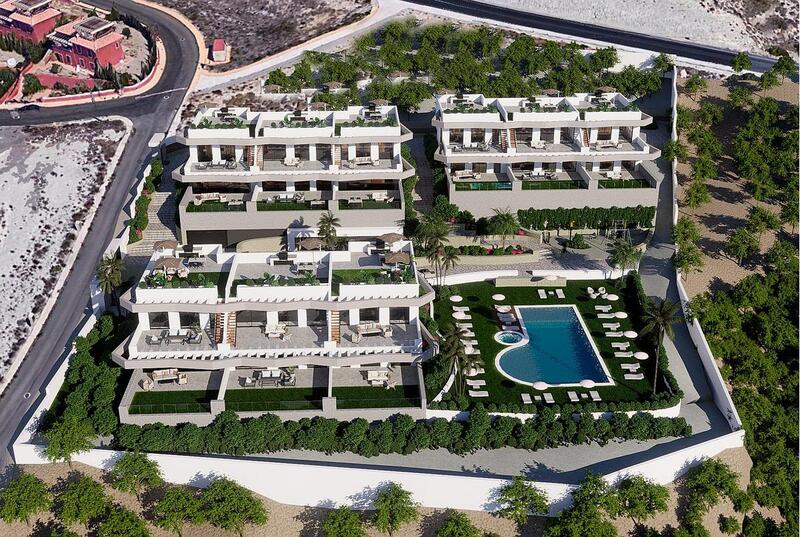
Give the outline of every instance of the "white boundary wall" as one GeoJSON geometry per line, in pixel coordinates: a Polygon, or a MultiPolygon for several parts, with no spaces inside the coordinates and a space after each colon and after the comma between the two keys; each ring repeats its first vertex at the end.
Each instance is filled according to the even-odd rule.
{"type": "MultiPolygon", "coordinates": [[[[733,431],[739,431],[742,427],[742,422],[740,418],[717,365],[715,359],[698,320],[686,317],[686,324],[690,335],[700,357],[710,385],[715,403],[720,411],[727,420],[733,431]]],[[[673,72],[671,92],[672,105],[671,140],[678,140],[677,125],[677,104],[678,100],[677,83],[677,69],[673,66],[673,72]]],[[[673,159],[672,163],[673,205],[673,225],[677,224],[678,216],[678,201],[677,160],[673,159]]],[[[684,312],[688,312],[689,298],[683,284],[681,271],[676,269],[676,280],[678,293],[684,312]]],[[[678,251],[677,243],[674,248],[678,251]]]]}
{"type": "MultiPolygon", "coordinates": [[[[529,276],[533,278],[540,278],[552,275],[564,278],[568,280],[602,280],[618,278],[630,272],[630,270],[622,271],[615,269],[608,271],[593,269],[556,270],[538,269],[526,271],[523,276],[529,276]]],[[[453,285],[493,280],[498,278],[507,277],[520,277],[520,270],[493,270],[491,271],[478,271],[466,273],[452,274],[445,276],[442,280],[443,285],[453,285]]],[[[432,276],[434,283],[437,279],[432,276]]]]}

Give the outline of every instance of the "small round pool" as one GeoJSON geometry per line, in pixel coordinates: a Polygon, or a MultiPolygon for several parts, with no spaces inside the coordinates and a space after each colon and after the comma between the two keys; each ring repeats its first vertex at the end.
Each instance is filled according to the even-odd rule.
{"type": "Polygon", "coordinates": [[[523,340],[523,336],[521,333],[513,331],[500,331],[494,335],[494,339],[498,342],[505,345],[512,345],[518,343],[523,340]]]}

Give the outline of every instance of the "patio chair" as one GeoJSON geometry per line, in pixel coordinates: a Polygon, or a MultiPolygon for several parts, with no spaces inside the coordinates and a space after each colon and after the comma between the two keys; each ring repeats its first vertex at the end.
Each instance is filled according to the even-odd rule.
{"type": "Polygon", "coordinates": [[[469,390],[468,393],[470,397],[477,398],[484,398],[489,397],[489,395],[488,391],[479,391],[469,390]]]}
{"type": "Polygon", "coordinates": [[[460,333],[460,335],[466,338],[472,338],[476,337],[474,332],[473,332],[469,330],[462,330],[460,333]]]}
{"type": "Polygon", "coordinates": [[[471,377],[481,375],[485,373],[484,369],[480,367],[477,367],[466,371],[466,376],[471,377]]]}
{"type": "Polygon", "coordinates": [[[200,344],[202,341],[202,337],[201,333],[197,332],[190,332],[187,337],[186,342],[188,344],[200,344]]]}
{"type": "Polygon", "coordinates": [[[589,394],[593,402],[598,402],[602,400],[598,392],[596,391],[590,391],[589,394]]]}
{"type": "Polygon", "coordinates": [[[602,295],[606,294],[606,290],[605,287],[601,287],[598,289],[598,293],[601,295],[602,295]]]}
{"type": "Polygon", "coordinates": [[[543,394],[544,401],[548,404],[554,404],[555,402],[554,398],[553,397],[549,392],[547,392],[543,394]]]}
{"type": "Polygon", "coordinates": [[[522,393],[521,396],[522,403],[526,405],[529,405],[533,403],[532,399],[530,394],[526,393],[522,393]]]}
{"type": "Polygon", "coordinates": [[[472,346],[468,346],[465,350],[465,354],[468,355],[480,355],[480,351],[472,346]]]}
{"type": "Polygon", "coordinates": [[[572,391],[568,392],[567,393],[568,397],[571,403],[572,402],[579,402],[580,400],[576,392],[572,391]]]}
{"type": "Polygon", "coordinates": [[[644,376],[641,372],[637,374],[625,374],[624,377],[625,380],[644,380],[644,376]]]}
{"type": "Polygon", "coordinates": [[[555,290],[556,296],[560,299],[565,299],[565,295],[562,289],[557,289],[555,290]]]}
{"type": "Polygon", "coordinates": [[[547,299],[547,294],[545,290],[543,289],[537,289],[539,298],[543,300],[547,299]]]}
{"type": "Polygon", "coordinates": [[[460,339],[461,343],[466,346],[475,347],[478,345],[478,341],[476,340],[460,339]]]}

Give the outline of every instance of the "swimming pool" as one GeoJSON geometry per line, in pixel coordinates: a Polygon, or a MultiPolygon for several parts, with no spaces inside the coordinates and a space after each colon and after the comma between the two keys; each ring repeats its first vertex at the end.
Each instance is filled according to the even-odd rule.
{"type": "Polygon", "coordinates": [[[531,385],[539,380],[553,386],[568,385],[577,385],[584,379],[593,380],[597,385],[613,384],[607,369],[600,356],[575,306],[516,306],[517,316],[521,319],[525,339],[517,345],[505,349],[498,354],[496,360],[496,367],[503,375],[519,383],[531,385]]]}

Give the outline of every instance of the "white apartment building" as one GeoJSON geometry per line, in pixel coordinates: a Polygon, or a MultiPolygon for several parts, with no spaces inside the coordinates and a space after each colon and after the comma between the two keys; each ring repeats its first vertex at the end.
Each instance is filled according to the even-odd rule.
{"type": "MultiPolygon", "coordinates": [[[[339,236],[354,238],[371,238],[384,233],[402,232],[404,213],[402,180],[414,175],[414,169],[401,156],[401,143],[412,139],[412,133],[400,123],[396,107],[376,102],[366,107],[354,106],[340,111],[302,110],[271,112],[254,112],[244,108],[217,108],[200,111],[177,140],[188,147],[189,158],[172,176],[186,187],[179,204],[181,242],[192,244],[220,244],[229,248],[242,242],[286,236],[290,250],[297,236],[314,235],[320,215],[330,210],[340,221],[339,236]]],[[[318,108],[315,102],[308,107],[318,108]]]]}
{"type": "Polygon", "coordinates": [[[609,88],[602,88],[593,94],[582,93],[566,97],[542,95],[531,98],[490,98],[481,94],[443,95],[437,97],[433,123],[440,143],[434,158],[444,163],[448,178],[450,201],[478,217],[491,215],[494,208],[520,209],[657,206],[658,176],[651,173],[641,163],[659,158],[660,150],[648,144],[642,135],[641,129],[654,121],[652,117],[640,111],[623,96],[609,88]]]}

